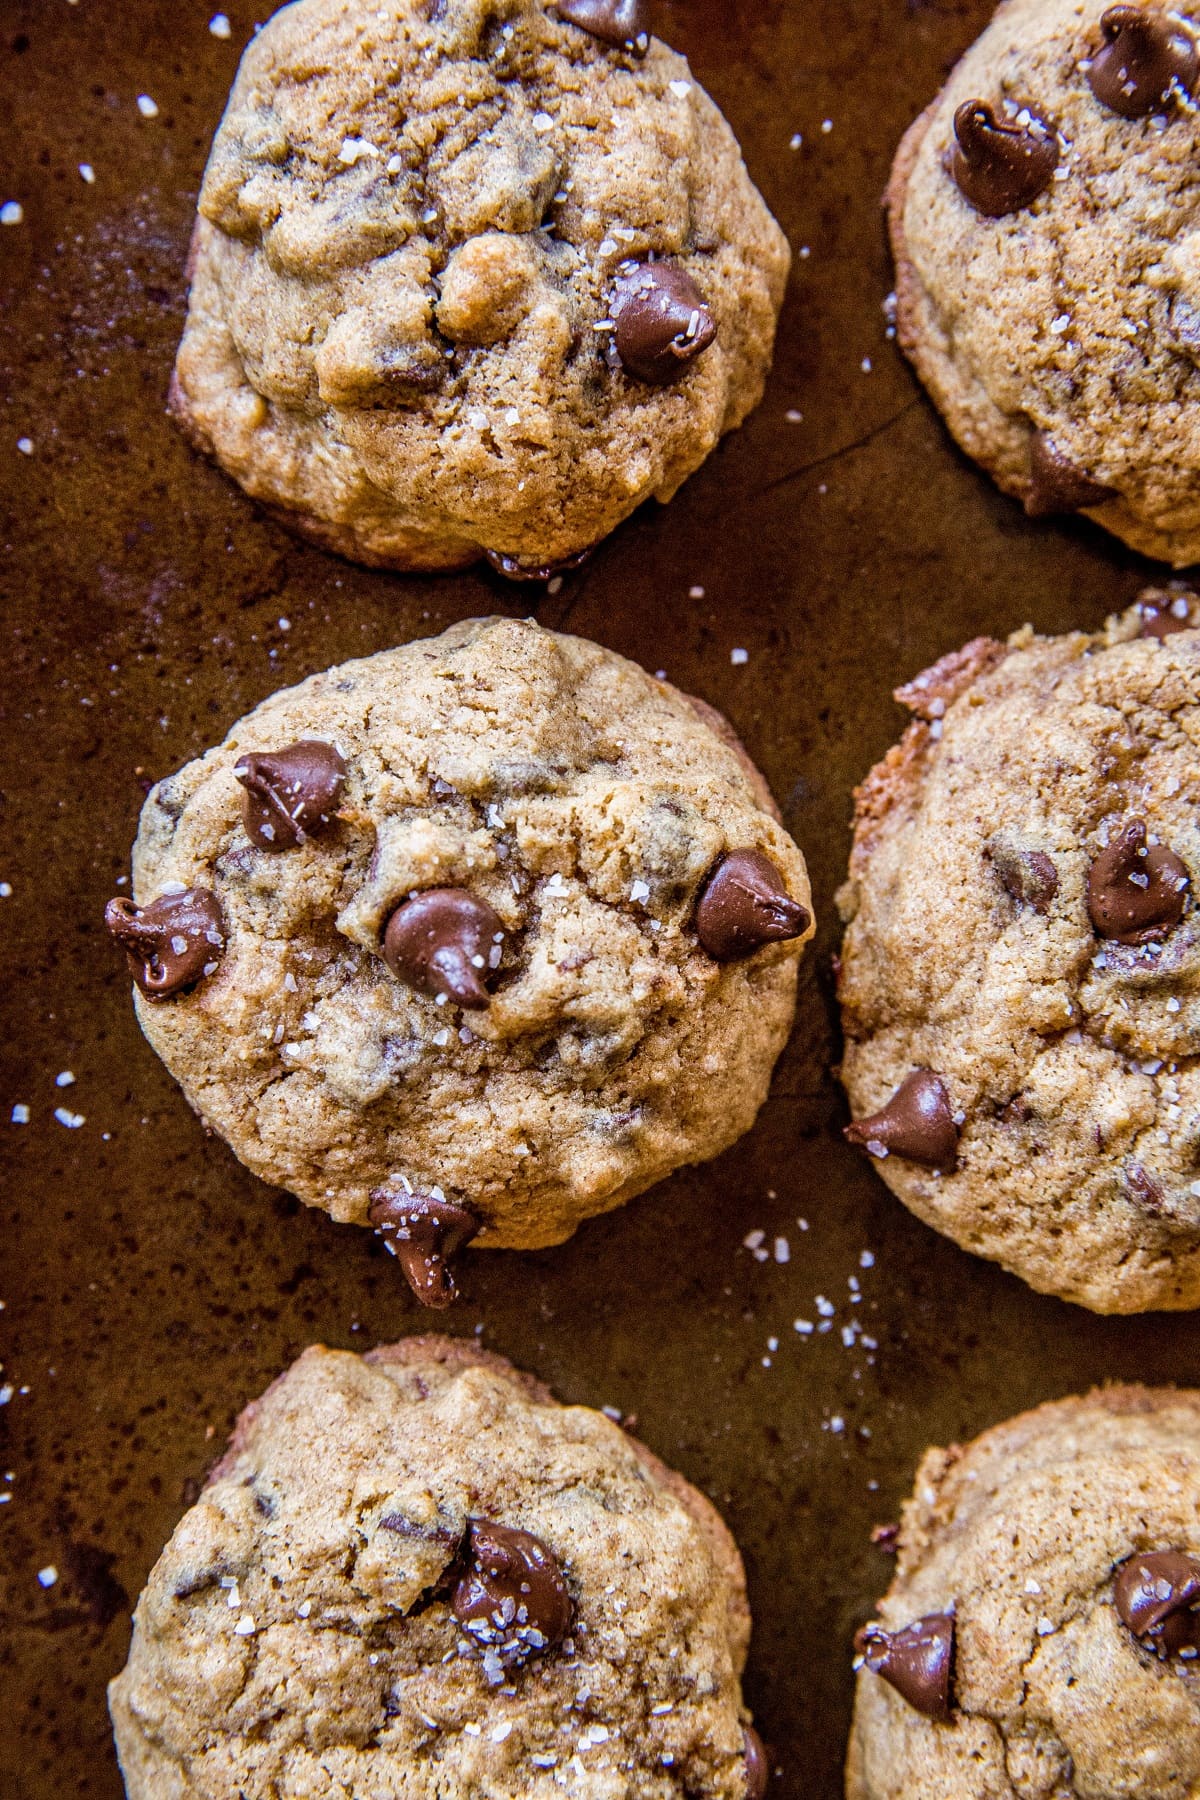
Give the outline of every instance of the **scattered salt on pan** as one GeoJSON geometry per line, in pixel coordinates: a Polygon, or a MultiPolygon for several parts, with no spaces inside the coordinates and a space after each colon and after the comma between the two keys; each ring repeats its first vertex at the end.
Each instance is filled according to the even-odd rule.
{"type": "Polygon", "coordinates": [[[789,141],[789,147],[794,151],[802,147],[803,141],[803,135],[798,132],[793,134],[789,141]]]}
{"type": "Polygon", "coordinates": [[[803,422],[803,412],[797,409],[789,409],[785,414],[785,421],[792,424],[797,424],[803,422]]]}
{"type": "Polygon", "coordinates": [[[23,436],[17,440],[16,446],[19,453],[28,456],[32,455],[34,450],[34,442],[27,436],[23,436]]]}
{"type": "Polygon", "coordinates": [[[147,94],[138,95],[137,102],[138,111],[144,118],[151,119],[158,116],[159,109],[155,101],[147,94]]]}
{"type": "Polygon", "coordinates": [[[24,218],[23,206],[17,201],[9,201],[0,206],[0,224],[4,225],[13,226],[21,224],[24,218]]]}
{"type": "Polygon", "coordinates": [[[734,647],[730,653],[730,660],[732,665],[737,666],[743,666],[749,661],[749,651],[742,647],[734,647]]]}
{"type": "Polygon", "coordinates": [[[859,1259],[859,1264],[864,1270],[873,1267],[875,1262],[875,1257],[873,1252],[868,1249],[861,1252],[859,1259]]]}
{"type": "Polygon", "coordinates": [[[58,1571],[54,1565],[48,1565],[37,1572],[37,1580],[42,1587],[47,1589],[55,1585],[58,1579],[58,1571]]]}
{"type": "Polygon", "coordinates": [[[64,1088],[74,1084],[77,1078],[71,1070],[63,1070],[55,1077],[55,1085],[60,1088],[64,1088]]]}
{"type": "Polygon", "coordinates": [[[787,1264],[790,1259],[790,1247],[788,1239],[782,1236],[777,1236],[774,1241],[774,1258],[777,1264],[787,1264]]]}
{"type": "Polygon", "coordinates": [[[836,1308],[825,1296],[817,1295],[814,1302],[816,1309],[822,1318],[830,1318],[835,1315],[836,1308]]]}
{"type": "Polygon", "coordinates": [[[30,1107],[24,1103],[15,1103],[12,1109],[11,1118],[12,1123],[23,1125],[28,1123],[30,1119],[30,1107]]]}
{"type": "Polygon", "coordinates": [[[55,1108],[54,1116],[57,1121],[67,1129],[79,1129],[85,1122],[85,1115],[77,1114],[64,1107],[55,1108]]]}
{"type": "Polygon", "coordinates": [[[814,1330],[814,1326],[812,1322],[804,1319],[796,1319],[794,1322],[794,1330],[798,1333],[804,1336],[811,1335],[814,1330]]]}
{"type": "Polygon", "coordinates": [[[229,39],[231,35],[231,26],[229,18],[223,13],[219,12],[210,19],[208,29],[213,36],[219,39],[229,39]]]}
{"type": "Polygon", "coordinates": [[[704,587],[699,585],[694,585],[689,588],[688,595],[690,599],[697,600],[704,599],[706,591],[704,587]]]}
{"type": "Polygon", "coordinates": [[[760,1229],[754,1229],[743,1238],[743,1246],[748,1249],[755,1250],[763,1244],[765,1237],[765,1232],[760,1229]]]}
{"type": "Polygon", "coordinates": [[[862,372],[869,374],[872,370],[872,362],[870,357],[863,357],[861,364],[862,372]]]}

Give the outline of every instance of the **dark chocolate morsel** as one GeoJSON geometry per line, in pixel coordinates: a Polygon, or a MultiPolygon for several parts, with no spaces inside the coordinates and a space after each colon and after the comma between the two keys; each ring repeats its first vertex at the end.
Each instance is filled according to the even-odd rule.
{"type": "Polygon", "coordinates": [[[546,582],[559,575],[575,570],[584,564],[593,553],[595,546],[589,546],[564,559],[533,564],[523,562],[509,554],[488,549],[483,553],[494,570],[507,579],[518,582],[546,582]]]}
{"type": "Polygon", "coordinates": [[[1114,1586],[1115,1607],[1123,1624],[1140,1640],[1145,1640],[1163,1659],[1182,1650],[1200,1647],[1200,1561],[1178,1550],[1137,1552],[1120,1567],[1114,1586]]]}
{"type": "Polygon", "coordinates": [[[215,971],[226,947],[223,915],[215,895],[207,889],[193,888],[163,895],[142,908],[126,897],[113,898],[105,908],[105,924],[109,933],[125,949],[136,986],[149,1000],[165,1000],[192,986],[215,971]]]}
{"type": "Polygon", "coordinates": [[[1150,589],[1143,592],[1136,603],[1140,618],[1139,637],[1160,640],[1183,631],[1193,629],[1192,610],[1196,597],[1190,590],[1181,587],[1177,589],[1150,589]]]}
{"type": "Polygon", "coordinates": [[[959,1134],[943,1077],[926,1069],[918,1069],[905,1078],[886,1105],[876,1114],[854,1121],[844,1129],[849,1142],[866,1147],[871,1154],[893,1153],[933,1167],[951,1170],[956,1166],[959,1134]]]}
{"type": "Polygon", "coordinates": [[[1038,432],[1032,438],[1029,455],[1029,478],[1024,500],[1025,511],[1029,517],[1043,517],[1071,513],[1098,505],[1114,497],[1115,490],[1095,480],[1059,451],[1045,434],[1038,432]]]}
{"type": "Polygon", "coordinates": [[[1086,883],[1087,905],[1091,922],[1099,936],[1129,945],[1143,944],[1163,938],[1182,919],[1190,877],[1186,865],[1172,850],[1162,845],[1147,847],[1145,822],[1137,818],[1124,824],[1091,864],[1086,883]]]}
{"type": "Polygon", "coordinates": [[[745,1800],[764,1800],[767,1790],[770,1772],[766,1750],[762,1740],[757,1731],[751,1726],[743,1726],[745,1774],[746,1779],[745,1800]]]}
{"type": "Polygon", "coordinates": [[[1127,119],[1136,119],[1164,109],[1176,91],[1190,98],[1197,74],[1197,53],[1193,37],[1180,23],[1153,7],[1123,4],[1107,8],[1100,20],[1103,43],[1086,69],[1089,86],[1101,104],[1127,119]]]}
{"type": "Polygon", "coordinates": [[[450,1262],[474,1237],[480,1228],[479,1222],[465,1206],[426,1193],[408,1192],[398,1185],[379,1187],[371,1192],[368,1218],[397,1259],[415,1295],[425,1306],[439,1310],[451,1304],[458,1294],[450,1262]]]}
{"type": "Polygon", "coordinates": [[[957,107],[953,122],[955,142],[949,156],[949,172],[967,202],[985,216],[998,217],[1025,209],[1050,185],[1060,156],[1055,127],[1025,108],[1014,118],[1000,118],[992,105],[982,100],[970,100],[957,107]]]}
{"type": "Polygon", "coordinates": [[[695,925],[702,948],[717,962],[742,960],[766,944],[800,937],[809,927],[812,917],[806,908],[789,897],[777,866],[758,849],[741,849],[724,854],[707,879],[696,906],[695,925]]]}
{"type": "Polygon", "coordinates": [[[867,1667],[890,1683],[915,1710],[937,1721],[948,1722],[952,1716],[951,1692],[955,1639],[955,1621],[951,1614],[931,1614],[894,1633],[876,1624],[869,1624],[856,1633],[855,1648],[867,1667]]]}
{"type": "Polygon", "coordinates": [[[645,0],[555,0],[555,9],[561,18],[606,43],[629,49],[643,56],[649,44],[649,21],[645,0]]]}
{"type": "Polygon", "coordinates": [[[1017,847],[1001,839],[994,839],[987,845],[987,854],[1003,887],[1014,901],[1026,905],[1039,914],[1047,913],[1059,887],[1058,870],[1049,855],[1042,851],[1017,847]]]}
{"type": "Polygon", "coordinates": [[[304,739],[272,752],[246,754],[235,763],[234,774],[246,791],[242,814],[247,835],[260,849],[293,849],[329,826],[344,785],[347,768],[339,752],[325,741],[304,739]]]}
{"type": "Polygon", "coordinates": [[[493,1650],[503,1665],[517,1664],[560,1643],[570,1628],[573,1603],[555,1556],[535,1535],[491,1520],[475,1518],[469,1521],[464,1570],[454,1590],[450,1606],[462,1629],[486,1651],[493,1650]]]}
{"type": "Polygon", "coordinates": [[[668,262],[630,262],[619,266],[609,309],[613,325],[613,342],[620,365],[628,374],[645,383],[671,382],[687,364],[703,352],[716,338],[717,326],[698,287],[685,270],[668,262]]]}
{"type": "Polygon", "coordinates": [[[419,892],[396,908],[388,920],[383,938],[383,957],[395,974],[417,991],[431,997],[445,996],[461,1007],[479,1010],[490,1005],[484,976],[494,965],[504,926],[490,905],[462,888],[436,888],[419,892]]]}

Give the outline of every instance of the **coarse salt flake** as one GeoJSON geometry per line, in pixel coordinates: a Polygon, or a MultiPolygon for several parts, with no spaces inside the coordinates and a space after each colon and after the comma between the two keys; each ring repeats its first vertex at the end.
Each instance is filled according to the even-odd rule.
{"type": "Polygon", "coordinates": [[[639,903],[643,903],[650,898],[651,889],[648,883],[641,879],[635,879],[630,888],[630,900],[639,903]]]}
{"type": "Polygon", "coordinates": [[[777,1236],[774,1241],[774,1258],[777,1264],[787,1264],[790,1260],[790,1247],[788,1239],[783,1236],[777,1236]]]}
{"type": "Polygon", "coordinates": [[[28,1123],[30,1119],[30,1107],[24,1103],[17,1103],[12,1107],[11,1118],[12,1123],[23,1125],[28,1123]]]}
{"type": "Polygon", "coordinates": [[[64,1107],[55,1108],[54,1116],[57,1121],[67,1129],[79,1129],[85,1122],[85,1115],[77,1114],[64,1107]]]}
{"type": "Polygon", "coordinates": [[[55,1085],[60,1088],[68,1087],[75,1083],[76,1077],[71,1070],[63,1070],[55,1077],[55,1085]]]}
{"type": "Polygon", "coordinates": [[[490,1734],[492,1743],[501,1743],[507,1739],[513,1728],[511,1721],[503,1721],[495,1726],[490,1734]]]}
{"type": "Polygon", "coordinates": [[[671,80],[668,85],[670,92],[678,98],[685,98],[691,93],[691,83],[684,80],[671,80]]]}
{"type": "Polygon", "coordinates": [[[229,39],[231,35],[231,26],[229,18],[224,13],[218,12],[209,21],[208,29],[213,36],[220,39],[229,39]]]}
{"type": "Polygon", "coordinates": [[[54,1565],[48,1565],[37,1572],[37,1579],[42,1588],[47,1589],[55,1585],[58,1579],[58,1571],[54,1565]]]}
{"type": "Polygon", "coordinates": [[[0,224],[14,226],[22,223],[24,216],[23,206],[18,202],[14,201],[9,201],[0,206],[0,224]]]}
{"type": "Polygon", "coordinates": [[[730,657],[731,664],[735,666],[743,666],[749,661],[749,651],[742,647],[736,647],[731,650],[730,657]]]}
{"type": "Polygon", "coordinates": [[[257,1629],[256,1623],[252,1615],[243,1612],[234,1625],[235,1635],[246,1636],[252,1635],[257,1629]]]}
{"type": "Polygon", "coordinates": [[[82,179],[86,184],[90,185],[94,184],[96,178],[94,169],[91,164],[85,162],[78,165],[78,171],[82,179]]]}
{"type": "Polygon", "coordinates": [[[553,129],[555,121],[552,116],[542,110],[532,115],[531,124],[534,131],[543,134],[553,129]]]}
{"type": "Polygon", "coordinates": [[[137,96],[137,107],[139,112],[144,118],[151,119],[158,116],[159,108],[153,98],[146,94],[137,96]]]}

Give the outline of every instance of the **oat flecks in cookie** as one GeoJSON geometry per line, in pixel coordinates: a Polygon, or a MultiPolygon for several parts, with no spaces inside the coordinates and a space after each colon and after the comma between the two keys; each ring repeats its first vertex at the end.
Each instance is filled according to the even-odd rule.
{"type": "Polygon", "coordinates": [[[866,1666],[860,1669],[846,1773],[846,1800],[993,1800],[994,1796],[1075,1795],[1167,1800],[1200,1787],[1200,1700],[1194,1660],[1138,1634],[1125,1612],[1145,1630],[1156,1608],[1191,1632],[1196,1625],[1189,1571],[1200,1569],[1200,1393],[1119,1386],[1041,1407],[994,1428],[971,1444],[926,1452],[904,1511],[895,1577],[879,1611],[889,1634],[954,1602],[953,1721],[948,1725],[919,1714],[866,1666]],[[1168,1550],[1174,1554],[1143,1588],[1138,1567],[1168,1550]]]}
{"type": "Polygon", "coordinates": [[[345,764],[335,747],[317,740],[301,739],[276,751],[249,753],[235,764],[234,774],[246,791],[242,817],[248,837],[261,849],[293,849],[329,828],[345,782],[345,764]]]}
{"type": "Polygon", "coordinates": [[[185,888],[177,883],[143,906],[124,896],[109,900],[105,912],[105,925],[111,937],[125,950],[133,978],[140,993],[150,1001],[165,1001],[191,989],[217,970],[225,948],[225,925],[220,905],[213,893],[202,887],[185,888]]]}
{"type": "MultiPolygon", "coordinates": [[[[138,1006],[146,1033],[204,1119],[256,1173],[345,1221],[368,1226],[379,1189],[469,1208],[481,1246],[532,1248],[564,1241],[583,1219],[621,1204],[681,1165],[717,1154],[751,1126],[791,1023],[800,946],[813,930],[804,861],[774,814],[768,789],[725,724],[609,650],[526,623],[493,618],[329,670],[274,696],[234,727],[225,743],[157,785],[145,805],[133,867],[138,901],[174,884],[211,890],[223,911],[227,946],[219,977],[169,1005],[138,1006]],[[304,738],[337,746],[345,771],[335,822],[294,850],[261,850],[246,839],[236,764],[304,738]],[[713,871],[734,845],[767,860],[787,928],[736,946],[743,960],[717,962],[698,945],[696,909],[713,871]]],[[[445,1258],[426,1269],[430,1245],[386,1233],[408,1275],[438,1295],[445,1258]]]]}
{"type": "Polygon", "coordinates": [[[732,132],[679,55],[647,35],[639,0],[403,0],[381,11],[367,0],[300,0],[276,13],[248,46],[205,173],[193,250],[190,304],[170,405],[189,438],[286,523],[334,551],[387,567],[461,568],[485,555],[504,574],[566,565],[651,496],[666,501],[761,398],[790,259],[786,241],[751,183],[732,132]],[[613,287],[622,262],[655,269],[671,327],[644,317],[624,363],[614,344],[613,287]],[[671,286],[701,296],[680,323],[671,286]]]}
{"type": "Polygon", "coordinates": [[[109,1695],[129,1800],[159,1800],[167,1791],[273,1800],[285,1795],[353,1794],[356,1800],[436,1800],[485,1792],[495,1800],[554,1800],[566,1780],[597,1793],[667,1796],[682,1791],[672,1770],[686,1770],[688,1791],[707,1800],[747,1800],[747,1762],[740,1680],[750,1628],[741,1560],[725,1526],[704,1498],[598,1411],[558,1405],[541,1385],[463,1339],[413,1338],[360,1357],[314,1347],[245,1411],[204,1492],[177,1527],[139,1598],[128,1662],[109,1695]]]}
{"type": "Polygon", "coordinates": [[[1104,106],[1127,119],[1139,119],[1169,106],[1175,98],[1190,99],[1196,80],[1197,54],[1195,41],[1187,27],[1153,4],[1111,6],[1100,16],[1101,45],[1090,60],[1086,77],[1094,95],[1104,106]]]}
{"type": "Polygon", "coordinates": [[[1194,895],[1200,848],[1195,742],[1200,731],[1200,624],[1187,593],[1156,590],[1101,631],[1045,639],[1020,631],[1002,655],[970,660],[945,701],[938,681],[920,677],[900,694],[921,696],[922,714],[864,784],[848,883],[838,898],[848,926],[838,979],[845,1037],[842,1073],[855,1119],[851,1140],[889,1150],[873,1167],[913,1212],[970,1251],[995,1259],[1037,1288],[1108,1313],[1200,1305],[1200,922],[1194,895]],[[888,1141],[873,1119],[917,1069],[941,1076],[963,1137],[959,1166],[926,1167],[888,1141]],[[1164,604],[1177,630],[1145,636],[1164,604]]]}

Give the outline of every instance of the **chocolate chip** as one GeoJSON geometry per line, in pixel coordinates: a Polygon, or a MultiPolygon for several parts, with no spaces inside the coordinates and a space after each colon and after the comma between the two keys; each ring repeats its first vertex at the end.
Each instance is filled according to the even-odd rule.
{"type": "Polygon", "coordinates": [[[959,1134],[943,1077],[926,1069],[918,1069],[905,1078],[886,1105],[874,1115],[853,1122],[844,1129],[849,1142],[863,1146],[873,1155],[893,1153],[926,1165],[952,1171],[956,1166],[959,1134]]]}
{"type": "Polygon", "coordinates": [[[1029,456],[1029,478],[1024,500],[1025,511],[1029,517],[1043,517],[1071,513],[1097,505],[1114,496],[1114,490],[1095,480],[1058,450],[1044,433],[1036,433],[1031,441],[1029,456]]]}
{"type": "Polygon", "coordinates": [[[971,100],[957,107],[952,124],[956,141],[949,157],[949,170],[962,195],[979,213],[997,218],[1026,208],[1050,185],[1060,156],[1054,126],[1025,108],[1018,110],[1023,123],[999,118],[993,106],[982,100],[971,100]]]}
{"type": "Polygon", "coordinates": [[[1125,823],[1092,863],[1086,881],[1088,914],[1098,935],[1130,946],[1163,939],[1182,917],[1190,878],[1186,865],[1172,850],[1162,845],[1147,847],[1145,822],[1137,818],[1125,823]]]}
{"type": "Polygon", "coordinates": [[[1138,598],[1137,607],[1141,622],[1138,635],[1142,638],[1152,638],[1160,641],[1171,635],[1192,629],[1192,606],[1196,596],[1189,590],[1181,588],[1175,591],[1154,589],[1147,590],[1138,598]]]}
{"type": "Polygon", "coordinates": [[[427,1308],[442,1309],[455,1301],[458,1291],[449,1262],[475,1237],[481,1225],[467,1207],[427,1193],[409,1192],[398,1186],[384,1186],[371,1191],[368,1216],[391,1252],[395,1254],[414,1294],[427,1308]]]}
{"type": "Polygon", "coordinates": [[[179,893],[164,894],[143,908],[124,896],[109,900],[105,912],[105,925],[111,936],[126,949],[133,978],[140,991],[150,1000],[165,1000],[192,986],[215,971],[225,950],[225,929],[221,909],[215,895],[207,889],[191,888],[179,893]]]}
{"type": "Polygon", "coordinates": [[[519,582],[546,582],[559,575],[575,570],[584,564],[594,552],[594,544],[562,560],[536,563],[524,563],[512,555],[488,549],[483,552],[486,558],[496,572],[508,579],[519,582]]]}
{"type": "Polygon", "coordinates": [[[618,269],[609,311],[614,324],[613,343],[620,366],[633,377],[648,384],[670,382],[715,340],[717,327],[694,280],[680,267],[666,262],[627,262],[618,269]]]}
{"type": "Polygon", "coordinates": [[[383,957],[395,974],[417,991],[431,997],[445,996],[463,1008],[484,1009],[490,1004],[484,976],[498,961],[499,940],[504,927],[492,907],[463,888],[434,888],[416,894],[396,908],[388,920],[383,939],[383,957]]]}
{"type": "Polygon", "coordinates": [[[1160,1657],[1200,1648],[1200,1615],[1195,1608],[1200,1599],[1200,1561],[1178,1550],[1139,1552],[1122,1564],[1114,1584],[1114,1601],[1119,1618],[1135,1637],[1147,1641],[1160,1657]]]}
{"type": "Polygon", "coordinates": [[[1095,97],[1106,107],[1127,119],[1141,118],[1166,107],[1175,93],[1190,97],[1197,75],[1197,54],[1193,38],[1180,24],[1155,9],[1132,5],[1116,5],[1103,12],[1100,23],[1104,42],[1087,69],[1087,80],[1095,97]]]}
{"type": "Polygon", "coordinates": [[[1028,906],[1038,914],[1046,915],[1059,887],[1058,872],[1052,859],[1042,851],[1018,847],[998,836],[988,842],[986,853],[1003,887],[1014,901],[1028,906]]]}
{"type": "Polygon", "coordinates": [[[274,752],[248,753],[236,762],[233,774],[246,790],[242,815],[247,835],[258,848],[279,850],[297,847],[329,826],[345,782],[346,766],[337,750],[324,741],[303,739],[274,752]]]}
{"type": "Polygon", "coordinates": [[[561,18],[604,42],[625,48],[639,55],[644,55],[649,45],[649,19],[645,0],[555,0],[555,9],[561,18]]]}
{"type": "Polygon", "coordinates": [[[454,1590],[450,1606],[462,1629],[503,1665],[515,1665],[561,1642],[570,1627],[573,1605],[563,1576],[553,1553],[533,1534],[487,1519],[474,1518],[469,1521],[465,1569],[454,1590]]]}
{"type": "Polygon", "coordinates": [[[1164,1196],[1162,1184],[1139,1163],[1131,1163],[1124,1171],[1124,1185],[1129,1198],[1151,1213],[1161,1212],[1164,1196]]]}
{"type": "Polygon", "coordinates": [[[766,1750],[761,1738],[753,1726],[744,1726],[745,1800],[764,1800],[768,1785],[770,1772],[766,1750]]]}
{"type": "Polygon", "coordinates": [[[765,944],[795,938],[808,930],[812,917],[805,907],[789,897],[778,867],[758,849],[741,849],[724,854],[707,879],[697,903],[695,924],[702,948],[717,962],[743,960],[765,944]]]}
{"type": "Polygon", "coordinates": [[[955,1622],[952,1614],[931,1614],[898,1631],[890,1633],[876,1623],[865,1626],[856,1634],[855,1647],[866,1667],[890,1683],[915,1710],[939,1722],[948,1722],[952,1716],[951,1688],[955,1641],[955,1622]]]}

